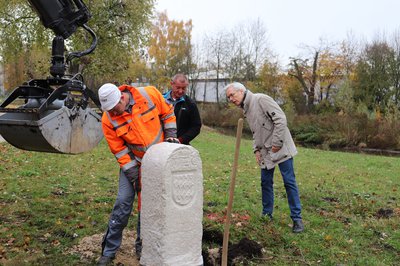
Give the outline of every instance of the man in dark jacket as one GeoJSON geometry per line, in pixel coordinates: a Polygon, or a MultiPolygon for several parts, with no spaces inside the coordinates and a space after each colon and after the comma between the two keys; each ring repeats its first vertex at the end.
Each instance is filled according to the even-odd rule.
{"type": "Polygon", "coordinates": [[[163,95],[167,102],[174,106],[174,112],[176,117],[177,127],[177,136],[181,144],[189,145],[191,140],[192,140],[200,133],[201,125],[201,121],[198,109],[196,103],[188,96],[186,94],[187,87],[189,84],[187,77],[183,74],[176,74],[172,79],[170,84],[172,88],[167,92],[163,95]]]}

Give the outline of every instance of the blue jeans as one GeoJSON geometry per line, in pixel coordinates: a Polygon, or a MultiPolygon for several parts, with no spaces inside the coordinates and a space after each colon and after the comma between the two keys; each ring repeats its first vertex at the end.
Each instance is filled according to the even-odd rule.
{"type": "MultiPolygon", "coordinates": [[[[286,191],[289,206],[290,210],[290,216],[293,221],[300,220],[302,219],[301,214],[301,206],[298,189],[296,182],[294,171],[293,162],[293,158],[292,158],[279,164],[279,168],[281,173],[286,191]]],[[[270,169],[261,169],[261,179],[262,199],[262,203],[263,207],[262,214],[272,217],[274,204],[273,177],[275,168],[270,169]]]]}
{"type": "MultiPolygon", "coordinates": [[[[133,206],[135,195],[135,190],[133,185],[130,181],[121,170],[119,176],[119,185],[117,198],[112,211],[109,221],[107,230],[103,238],[102,247],[102,255],[110,257],[114,257],[117,251],[121,244],[122,240],[122,234],[124,229],[128,223],[129,217],[131,213],[133,206]]],[[[136,244],[140,238],[140,212],[139,214],[137,228],[137,235],[136,244]]]]}

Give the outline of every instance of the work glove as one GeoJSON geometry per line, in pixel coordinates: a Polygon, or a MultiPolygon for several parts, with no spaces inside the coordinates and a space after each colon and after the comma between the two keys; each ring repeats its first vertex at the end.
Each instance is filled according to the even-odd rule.
{"type": "Polygon", "coordinates": [[[124,172],[124,173],[129,180],[133,185],[134,188],[136,192],[140,192],[141,188],[140,186],[139,173],[140,170],[139,165],[135,165],[137,166],[132,167],[125,171],[124,172]]]}
{"type": "Polygon", "coordinates": [[[178,143],[179,145],[180,142],[178,138],[174,138],[171,137],[167,138],[163,141],[173,143],[178,143]]]}

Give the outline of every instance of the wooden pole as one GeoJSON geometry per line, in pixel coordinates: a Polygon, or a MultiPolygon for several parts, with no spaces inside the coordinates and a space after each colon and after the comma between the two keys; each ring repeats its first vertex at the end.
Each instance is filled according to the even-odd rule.
{"type": "Polygon", "coordinates": [[[236,175],[237,171],[239,152],[243,126],[243,120],[241,117],[238,121],[237,131],[236,136],[236,144],[235,149],[234,162],[232,168],[230,187],[228,204],[227,208],[225,224],[224,231],[223,243],[222,254],[222,266],[227,266],[228,245],[229,239],[229,232],[231,215],[231,211],[232,209],[234,192],[236,175]]]}

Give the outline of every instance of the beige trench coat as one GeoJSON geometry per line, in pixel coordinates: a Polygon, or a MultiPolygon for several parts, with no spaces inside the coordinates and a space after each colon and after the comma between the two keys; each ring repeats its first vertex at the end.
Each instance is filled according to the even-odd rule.
{"type": "Polygon", "coordinates": [[[260,166],[262,168],[272,169],[276,165],[291,158],[297,154],[297,150],[287,125],[286,116],[279,106],[271,97],[264,94],[253,94],[251,91],[247,90],[243,105],[244,114],[245,118],[248,123],[253,135],[253,146],[254,152],[260,151],[262,158],[260,166]],[[272,146],[282,147],[278,152],[274,153],[271,150],[272,146]]]}

